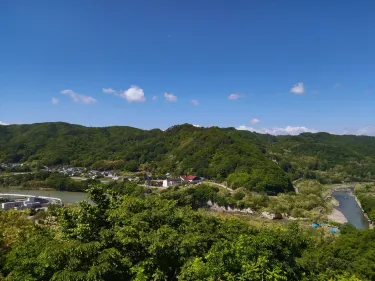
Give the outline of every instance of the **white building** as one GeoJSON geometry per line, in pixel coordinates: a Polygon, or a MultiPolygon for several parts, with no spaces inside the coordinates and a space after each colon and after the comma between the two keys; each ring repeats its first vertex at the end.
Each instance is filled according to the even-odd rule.
{"type": "Polygon", "coordinates": [[[35,198],[34,197],[30,197],[26,200],[22,200],[10,202],[2,203],[1,206],[3,210],[16,209],[21,210],[27,208],[36,208],[41,206],[40,202],[35,202],[35,198]]]}
{"type": "Polygon", "coordinates": [[[167,179],[163,181],[163,187],[171,187],[178,184],[181,184],[182,180],[179,178],[177,179],[167,179]]]}

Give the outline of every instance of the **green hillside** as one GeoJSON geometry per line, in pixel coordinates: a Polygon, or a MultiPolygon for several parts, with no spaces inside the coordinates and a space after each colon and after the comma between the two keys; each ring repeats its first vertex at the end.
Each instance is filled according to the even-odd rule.
{"type": "Polygon", "coordinates": [[[319,178],[323,180],[330,177],[335,180],[356,181],[360,181],[373,180],[375,176],[375,137],[346,135],[341,136],[324,133],[305,133],[298,136],[279,136],[274,138],[268,142],[268,150],[272,153],[274,158],[280,161],[280,165],[283,169],[295,174],[294,177],[300,177],[301,174],[311,178],[319,178]]]}
{"type": "Polygon", "coordinates": [[[33,166],[70,164],[76,166],[83,166],[97,169],[142,170],[149,170],[157,174],[195,174],[208,178],[226,182],[234,188],[242,186],[258,191],[279,192],[291,190],[291,181],[302,177],[309,178],[316,178],[323,182],[358,181],[372,180],[375,176],[375,138],[362,136],[338,136],[325,133],[312,134],[308,133],[297,136],[276,136],[264,135],[228,128],[222,129],[217,127],[205,128],[198,128],[188,124],[174,126],[165,131],[156,129],[147,131],[129,127],[110,127],[96,128],[60,123],[40,123],[42,124],[0,126],[0,162],[27,162],[33,166]]]}

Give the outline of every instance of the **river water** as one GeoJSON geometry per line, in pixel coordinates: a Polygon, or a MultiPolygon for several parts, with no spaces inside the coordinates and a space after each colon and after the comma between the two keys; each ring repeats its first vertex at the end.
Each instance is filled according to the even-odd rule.
{"type": "Polygon", "coordinates": [[[37,196],[41,196],[59,198],[64,202],[62,203],[75,203],[79,202],[88,198],[88,194],[87,193],[79,192],[71,192],[57,191],[51,190],[53,191],[45,190],[23,190],[13,189],[15,190],[9,189],[2,189],[1,188],[0,193],[9,194],[21,194],[37,196]]]}
{"type": "Polygon", "coordinates": [[[347,219],[349,223],[356,227],[358,229],[368,229],[369,227],[368,221],[364,215],[360,207],[356,201],[354,195],[349,191],[336,191],[332,193],[332,195],[339,203],[339,205],[337,209],[342,212],[347,219]]]}

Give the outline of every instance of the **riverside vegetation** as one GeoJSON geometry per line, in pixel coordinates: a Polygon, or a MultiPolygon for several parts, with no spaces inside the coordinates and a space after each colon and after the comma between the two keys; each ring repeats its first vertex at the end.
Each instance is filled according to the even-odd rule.
{"type": "Polygon", "coordinates": [[[363,210],[367,215],[369,219],[373,222],[375,222],[375,184],[368,183],[363,185],[359,184],[356,186],[355,190],[355,194],[357,197],[363,209],[363,210]]]}
{"type": "Polygon", "coordinates": [[[71,178],[69,176],[58,173],[53,173],[45,171],[37,171],[39,172],[25,174],[5,175],[0,177],[0,188],[17,188],[29,190],[32,189],[53,189],[59,191],[83,192],[87,189],[89,185],[101,182],[98,180],[88,179],[86,180],[78,181],[71,178]]]}
{"type": "Polygon", "coordinates": [[[14,211],[0,212],[0,232],[3,234],[0,239],[0,270],[3,280],[97,280],[241,280],[337,280],[366,281],[375,279],[375,232],[371,230],[357,230],[349,225],[342,227],[340,236],[327,234],[315,229],[306,230],[293,223],[263,228],[257,228],[238,218],[228,215],[219,217],[213,216],[201,209],[202,203],[211,196],[207,189],[186,189],[174,188],[161,192],[153,192],[146,196],[144,187],[124,182],[121,187],[93,186],[87,190],[94,205],[83,202],[78,206],[51,210],[44,214],[38,214],[38,224],[27,219],[27,213],[14,211]]]}

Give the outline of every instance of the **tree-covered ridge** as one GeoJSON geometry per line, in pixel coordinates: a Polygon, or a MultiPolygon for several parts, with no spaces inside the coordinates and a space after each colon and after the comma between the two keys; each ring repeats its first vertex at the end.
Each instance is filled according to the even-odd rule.
{"type": "Polygon", "coordinates": [[[293,173],[297,166],[300,174],[313,171],[330,172],[332,174],[340,175],[343,180],[352,181],[370,180],[375,178],[375,138],[367,136],[342,135],[342,136],[325,133],[304,133],[298,136],[279,136],[267,140],[269,150],[273,155],[274,158],[281,161],[284,169],[289,170],[293,173]]]}
{"type": "Polygon", "coordinates": [[[225,181],[234,188],[246,187],[256,191],[265,191],[275,193],[292,190],[291,181],[302,177],[316,179],[324,183],[347,181],[366,181],[375,179],[375,138],[362,136],[339,136],[322,133],[313,134],[307,133],[296,136],[274,136],[258,134],[245,131],[239,131],[233,128],[198,128],[188,124],[174,126],[165,131],[156,129],[147,131],[129,127],[106,127],[100,128],[86,127],[64,123],[40,123],[42,124],[0,126],[0,162],[27,162],[33,166],[69,164],[75,166],[83,166],[95,169],[113,169],[134,171],[138,169],[151,171],[155,174],[172,173],[176,175],[193,174],[223,182],[225,181]]]}

